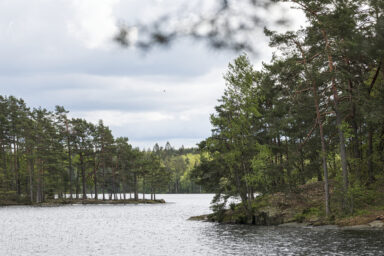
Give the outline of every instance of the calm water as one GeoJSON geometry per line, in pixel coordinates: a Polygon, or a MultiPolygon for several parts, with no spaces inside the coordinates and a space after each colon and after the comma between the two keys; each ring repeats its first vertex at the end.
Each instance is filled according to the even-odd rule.
{"type": "Polygon", "coordinates": [[[37,207],[6,207],[0,208],[0,256],[18,255],[47,255],[51,256],[62,255],[68,256],[87,255],[97,256],[130,255],[292,255],[384,255],[384,231],[347,231],[300,228],[259,227],[236,225],[223,225],[193,221],[186,221],[189,216],[210,213],[209,205],[212,195],[161,195],[168,203],[164,205],[79,205],[41,208],[37,207]]]}

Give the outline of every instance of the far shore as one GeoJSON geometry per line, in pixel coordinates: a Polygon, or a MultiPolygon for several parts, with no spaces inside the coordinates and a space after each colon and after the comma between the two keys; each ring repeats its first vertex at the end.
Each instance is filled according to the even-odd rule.
{"type": "Polygon", "coordinates": [[[91,205],[112,204],[161,204],[165,203],[165,200],[161,199],[152,200],[148,199],[140,199],[136,200],[134,199],[104,200],[98,199],[100,200],[90,199],[50,199],[40,203],[32,203],[18,202],[10,201],[0,202],[0,207],[7,206],[30,206],[51,207],[56,206],[80,204],[87,205],[91,205]]]}

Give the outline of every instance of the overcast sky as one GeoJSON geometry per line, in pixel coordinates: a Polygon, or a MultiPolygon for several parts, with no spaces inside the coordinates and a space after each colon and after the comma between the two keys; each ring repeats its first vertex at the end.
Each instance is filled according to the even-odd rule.
{"type": "MultiPolygon", "coordinates": [[[[2,95],[12,95],[24,99],[29,107],[44,107],[52,111],[55,105],[61,105],[70,111],[70,117],[80,117],[95,123],[101,118],[110,128],[115,136],[127,136],[132,145],[144,148],[152,147],[156,142],[163,146],[168,140],[174,147],[194,145],[211,134],[209,115],[214,112],[214,106],[224,90],[225,84],[222,77],[229,62],[236,57],[236,53],[216,51],[208,48],[204,44],[185,40],[165,49],[156,49],[146,53],[131,49],[123,49],[111,41],[116,32],[118,21],[135,22],[141,20],[152,20],[166,11],[176,10],[183,0],[7,0],[0,0],[0,85],[2,95]]],[[[267,46],[267,42],[261,39],[258,55],[252,57],[254,64],[259,67],[262,61],[269,62],[271,51],[267,46]]],[[[297,27],[301,20],[296,18],[293,26],[297,27]]]]}

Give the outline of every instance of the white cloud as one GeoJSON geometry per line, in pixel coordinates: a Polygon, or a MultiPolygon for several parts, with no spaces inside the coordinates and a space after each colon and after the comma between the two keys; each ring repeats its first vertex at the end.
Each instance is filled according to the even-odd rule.
{"type": "Polygon", "coordinates": [[[222,68],[212,70],[204,75],[191,78],[179,78],[163,76],[124,77],[120,76],[107,76],[83,74],[46,74],[42,76],[31,76],[6,78],[0,76],[0,83],[6,85],[5,90],[9,93],[25,99],[29,106],[37,107],[42,106],[52,110],[55,105],[63,105],[70,112],[70,117],[83,118],[94,123],[101,119],[109,126],[115,136],[128,136],[136,146],[141,146],[151,140],[148,146],[152,145],[157,141],[163,141],[172,140],[176,146],[187,145],[194,145],[204,138],[210,135],[209,114],[213,112],[216,101],[222,94],[224,87],[222,76],[222,68]],[[22,84],[26,81],[30,84],[26,87],[22,84]],[[185,138],[188,143],[182,142],[185,138]]]}
{"type": "Polygon", "coordinates": [[[116,19],[113,15],[113,10],[119,2],[119,0],[72,0],[72,5],[74,13],[74,18],[67,23],[68,29],[71,35],[80,40],[85,44],[85,46],[92,49],[104,47],[111,41],[117,30],[116,19]]]}

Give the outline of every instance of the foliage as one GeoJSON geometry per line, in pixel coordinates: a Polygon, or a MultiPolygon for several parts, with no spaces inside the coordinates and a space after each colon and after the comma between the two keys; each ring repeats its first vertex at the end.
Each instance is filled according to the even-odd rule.
{"type": "Polygon", "coordinates": [[[304,12],[307,18],[307,26],[298,30],[279,33],[265,29],[265,34],[270,37],[270,46],[277,49],[270,63],[264,63],[262,68],[256,71],[244,53],[230,63],[225,77],[226,88],[215,109],[215,113],[211,115],[212,135],[200,143],[201,163],[192,172],[192,177],[207,190],[214,191],[219,195],[240,196],[244,210],[251,218],[254,213],[252,202],[256,192],[264,194],[295,191],[300,185],[316,181],[324,181],[324,209],[327,216],[331,218],[331,208],[344,214],[350,214],[369,205],[375,204],[379,189],[377,185],[384,167],[384,92],[383,88],[384,74],[382,43],[384,6],[377,1],[335,1],[297,0],[289,2],[304,12]]]}
{"type": "Polygon", "coordinates": [[[57,105],[54,112],[39,108],[30,110],[21,98],[0,96],[0,202],[15,203],[39,203],[56,197],[67,198],[86,199],[90,194],[94,199],[98,199],[94,194],[102,194],[102,199],[117,199],[119,193],[125,199],[127,193],[133,194],[137,200],[139,191],[150,193],[153,198],[157,192],[200,192],[199,188],[190,179],[190,171],[200,160],[194,149],[182,147],[178,150],[173,149],[168,142],[165,148],[155,147],[153,151],[143,151],[130,145],[126,137],[113,138],[112,132],[101,120],[96,124],[90,123],[83,119],[67,117],[68,111],[63,107],[57,105]],[[176,186],[176,190],[171,189],[176,186]]]}

